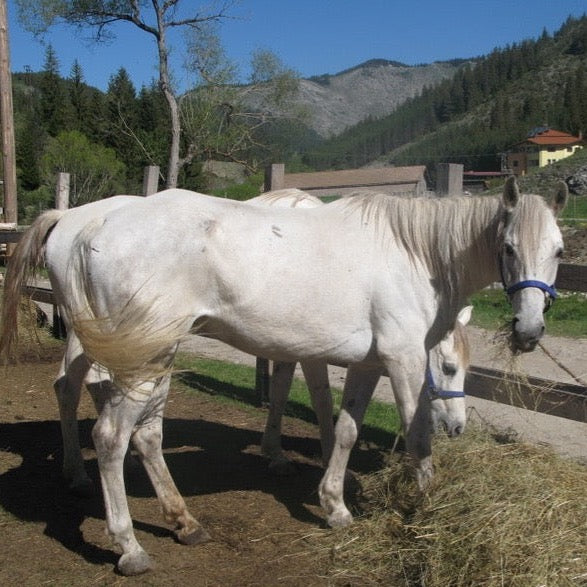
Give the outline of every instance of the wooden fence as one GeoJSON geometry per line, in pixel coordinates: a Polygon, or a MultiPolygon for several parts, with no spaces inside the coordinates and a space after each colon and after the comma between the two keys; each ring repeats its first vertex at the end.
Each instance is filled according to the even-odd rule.
{"type": "MultiPolygon", "coordinates": [[[[469,370],[466,382],[466,388],[469,395],[583,422],[587,422],[587,387],[580,385],[573,385],[530,377],[521,380],[503,372],[472,365],[469,370]]],[[[560,264],[556,284],[557,289],[581,292],[587,292],[587,265],[560,264]]],[[[262,401],[267,401],[269,386],[269,360],[257,357],[256,380],[256,387],[262,401]]],[[[271,166],[266,173],[265,185],[267,190],[278,189],[285,186],[294,187],[283,172],[282,166],[271,166]]],[[[35,301],[54,305],[54,324],[59,325],[59,312],[55,306],[51,289],[28,285],[25,292],[35,301]]],[[[0,231],[0,243],[17,243],[23,232],[13,231],[0,231]]],[[[356,182],[346,169],[343,179],[346,187],[357,188],[366,186],[356,182]]],[[[335,172],[331,172],[328,178],[336,183],[335,172]]],[[[315,176],[311,181],[315,183],[315,176]]]]}

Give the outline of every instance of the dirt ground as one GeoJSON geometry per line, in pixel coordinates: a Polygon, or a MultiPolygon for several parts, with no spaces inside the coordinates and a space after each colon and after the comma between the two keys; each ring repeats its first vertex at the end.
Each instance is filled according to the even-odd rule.
{"type": "MultiPolygon", "coordinates": [[[[284,478],[272,475],[258,448],[267,411],[261,408],[240,409],[220,402],[201,390],[192,394],[173,386],[165,415],[164,450],[170,470],[190,509],[211,534],[212,542],[193,547],[179,545],[159,514],[159,506],[142,467],[137,462],[126,470],[127,492],[136,535],[157,566],[154,571],[139,577],[124,578],[114,571],[119,554],[105,533],[104,509],[99,487],[92,498],[77,498],[68,491],[61,476],[62,452],[57,407],[52,388],[60,357],[58,348],[15,366],[1,367],[3,383],[0,389],[0,573],[0,585],[121,585],[290,586],[337,585],[326,578],[329,556],[315,560],[316,544],[330,549],[325,521],[316,492],[322,473],[318,458],[320,449],[315,425],[287,418],[284,422],[284,448],[297,465],[298,475],[284,478]]],[[[90,432],[96,415],[88,395],[84,393],[79,415],[83,450],[90,476],[98,483],[98,473],[90,432]]],[[[356,473],[368,473],[380,469],[393,439],[383,447],[360,442],[353,452],[350,467],[356,473]]],[[[193,389],[214,391],[214,382],[196,376],[190,377],[193,389]]],[[[350,497],[350,504],[360,513],[360,495],[350,497]]],[[[583,433],[583,448],[587,442],[583,433]]]]}
{"type": "MultiPolygon", "coordinates": [[[[183,585],[230,586],[311,585],[326,584],[319,576],[323,573],[305,547],[305,536],[318,533],[326,526],[316,492],[322,472],[318,461],[319,447],[315,426],[287,418],[284,424],[284,447],[297,464],[298,476],[279,478],[268,472],[266,460],[260,456],[259,446],[266,410],[252,408],[246,411],[227,406],[200,394],[197,398],[173,388],[166,413],[164,440],[166,459],[179,488],[193,514],[205,525],[213,541],[194,547],[179,545],[161,518],[155,495],[140,464],[127,469],[127,491],[137,537],[158,566],[153,572],[134,578],[124,578],[114,572],[118,554],[105,533],[104,510],[100,491],[92,498],[76,498],[69,493],[61,477],[61,444],[57,408],[51,385],[58,368],[56,352],[51,359],[4,367],[0,395],[0,585],[183,585]]],[[[91,477],[99,480],[90,434],[95,410],[84,393],[80,416],[84,454],[91,477]]],[[[358,471],[367,472],[381,467],[382,451],[377,447],[363,447],[356,451],[351,466],[358,471]]]]}

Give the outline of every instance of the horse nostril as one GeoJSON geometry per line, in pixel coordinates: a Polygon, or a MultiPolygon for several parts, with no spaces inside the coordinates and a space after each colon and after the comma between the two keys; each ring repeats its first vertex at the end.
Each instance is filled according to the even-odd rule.
{"type": "Polygon", "coordinates": [[[453,377],[457,372],[458,369],[456,364],[449,362],[444,362],[442,365],[442,370],[445,375],[453,377]]]}
{"type": "Polygon", "coordinates": [[[453,438],[461,435],[463,431],[464,427],[461,425],[456,425],[449,430],[449,437],[453,438]]]}

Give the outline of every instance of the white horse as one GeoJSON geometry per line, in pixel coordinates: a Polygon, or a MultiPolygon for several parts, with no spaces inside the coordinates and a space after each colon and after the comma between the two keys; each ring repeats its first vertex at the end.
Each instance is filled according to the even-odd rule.
{"type": "MultiPolygon", "coordinates": [[[[9,299],[17,303],[19,290],[35,268],[33,261],[43,257],[49,268],[49,276],[56,303],[61,306],[73,242],[88,222],[116,209],[143,200],[136,196],[117,196],[64,211],[50,210],[41,215],[27,232],[12,259],[11,268],[20,270],[19,276],[13,269],[6,287],[14,292],[11,299],[8,295],[4,307],[3,331],[16,332],[16,323],[9,324],[8,316],[16,317],[15,309],[10,309],[9,299]]],[[[86,472],[79,442],[77,413],[83,382],[87,385],[99,413],[110,382],[108,372],[91,363],[85,355],[73,330],[68,327],[65,351],[54,386],[59,408],[63,443],[63,474],[74,494],[85,495],[93,493],[93,484],[86,472]]],[[[462,390],[465,371],[464,355],[469,352],[461,342],[462,334],[454,343],[449,332],[445,341],[430,351],[430,376],[442,392],[431,395],[432,417],[435,427],[443,425],[451,436],[459,434],[464,428],[466,417],[464,399],[447,396],[445,390],[462,390]]],[[[262,445],[263,452],[271,459],[271,467],[281,472],[287,471],[289,463],[281,454],[281,419],[290,389],[295,363],[275,362],[271,379],[271,398],[268,417],[262,445]]],[[[310,393],[311,400],[319,423],[323,463],[327,465],[334,441],[333,408],[326,363],[303,362],[302,366],[310,393]]],[[[319,198],[297,189],[284,189],[265,193],[246,202],[253,205],[308,208],[323,205],[319,198]]]]}
{"type": "Polygon", "coordinates": [[[342,482],[349,452],[355,442],[374,384],[384,368],[390,376],[410,455],[414,458],[418,481],[423,487],[432,474],[429,431],[430,403],[422,393],[427,355],[455,322],[457,311],[470,294],[502,276],[513,305],[512,347],[525,351],[532,350],[544,332],[543,310],[553,290],[562,241],[554,216],[565,206],[567,191],[561,187],[549,208],[539,196],[520,196],[513,180],[507,181],[502,198],[450,198],[443,200],[400,200],[381,195],[361,196],[309,210],[262,208],[173,189],[106,214],[100,221],[90,223],[76,240],[63,306],[87,356],[110,370],[114,383],[107,391],[93,434],[101,476],[109,531],[123,551],[118,567],[126,575],[148,570],[151,561],[134,536],[122,476],[122,462],[131,436],[162,502],[166,519],[176,525],[176,534],[181,542],[200,542],[209,536],[189,513],[162,460],[153,460],[152,452],[161,453],[162,380],[168,376],[177,343],[188,333],[194,331],[218,338],[252,354],[280,361],[322,361],[349,365],[333,454],[318,493],[331,525],[347,524],[352,519],[342,499],[342,482]]]}
{"type": "MultiPolygon", "coordinates": [[[[464,327],[470,321],[472,306],[467,306],[460,311],[454,326],[436,346],[430,351],[426,376],[426,390],[431,402],[431,422],[433,430],[443,426],[450,437],[458,436],[464,431],[466,420],[466,407],[464,389],[464,382],[469,361],[469,345],[464,327]]],[[[273,364],[269,395],[269,411],[262,439],[262,451],[270,460],[270,468],[282,475],[291,472],[291,464],[283,454],[281,443],[281,425],[295,370],[296,363],[278,361],[273,364]]],[[[327,363],[302,361],[301,366],[309,391],[312,405],[319,425],[323,465],[327,467],[334,443],[333,403],[328,376],[327,363]]],[[[324,204],[319,198],[297,189],[286,189],[265,193],[246,202],[250,204],[271,206],[313,208],[324,204]]]]}

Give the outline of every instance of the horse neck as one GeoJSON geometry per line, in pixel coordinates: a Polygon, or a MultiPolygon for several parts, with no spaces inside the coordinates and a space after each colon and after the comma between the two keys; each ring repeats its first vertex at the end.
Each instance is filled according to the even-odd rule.
{"type": "Polygon", "coordinates": [[[435,318],[427,337],[427,344],[430,349],[440,341],[447,331],[453,328],[460,309],[466,304],[468,297],[500,279],[498,260],[498,253],[502,227],[501,220],[503,213],[499,198],[482,197],[440,202],[439,205],[455,206],[455,210],[442,222],[436,222],[437,233],[427,245],[432,250],[441,250],[428,266],[437,295],[437,304],[435,318]]]}
{"type": "MultiPolygon", "coordinates": [[[[500,197],[478,196],[480,197],[454,199],[440,204],[456,207],[447,221],[437,222],[438,232],[436,237],[441,249],[440,262],[446,272],[440,291],[442,309],[448,320],[453,320],[468,297],[500,279],[498,259],[499,244],[501,237],[503,212],[500,197]]],[[[433,267],[433,271],[439,276],[439,265],[433,267]]]]}
{"type": "Polygon", "coordinates": [[[498,250],[501,237],[503,211],[500,198],[484,196],[437,199],[416,198],[412,199],[395,198],[381,194],[365,194],[322,207],[324,213],[341,208],[360,218],[361,226],[371,226],[376,238],[384,242],[392,242],[404,250],[412,261],[425,272],[435,288],[443,310],[449,310],[448,315],[452,320],[468,296],[499,279],[498,250]]]}
{"type": "Polygon", "coordinates": [[[483,216],[484,218],[470,218],[470,225],[475,228],[471,231],[471,239],[467,246],[462,250],[463,262],[459,268],[459,281],[464,297],[468,296],[495,282],[500,280],[499,265],[499,251],[502,229],[503,210],[500,197],[478,196],[479,207],[472,207],[472,214],[483,216]]]}

